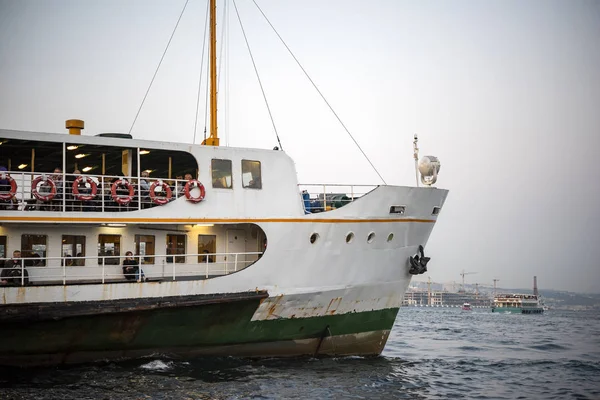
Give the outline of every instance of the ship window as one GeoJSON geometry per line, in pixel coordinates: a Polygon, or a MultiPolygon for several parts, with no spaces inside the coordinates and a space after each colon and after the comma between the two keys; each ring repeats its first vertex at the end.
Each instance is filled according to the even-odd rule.
{"type": "Polygon", "coordinates": [[[166,239],[167,251],[166,253],[168,256],[166,260],[167,263],[173,263],[173,261],[176,263],[185,263],[185,256],[177,256],[173,257],[172,255],[186,254],[186,235],[167,234],[166,239]]]}
{"type": "Polygon", "coordinates": [[[242,184],[244,188],[262,189],[261,166],[260,161],[242,160],[242,184]]]}
{"type": "Polygon", "coordinates": [[[215,262],[215,257],[214,253],[216,253],[216,235],[198,235],[198,262],[215,262]],[[208,256],[202,254],[213,254],[208,256]]]}
{"type": "Polygon", "coordinates": [[[346,236],[346,243],[350,243],[352,242],[354,238],[354,234],[353,232],[349,232],[346,236]]]}
{"type": "Polygon", "coordinates": [[[372,243],[375,238],[375,234],[374,232],[370,232],[367,238],[367,241],[368,243],[372,243]]]}
{"type": "MultiPolygon", "coordinates": [[[[7,245],[7,236],[0,236],[0,258],[8,258],[7,255],[6,249],[7,245]]],[[[3,266],[3,261],[0,261],[0,267],[3,266]]]]}
{"type": "Polygon", "coordinates": [[[30,258],[28,257],[36,258],[40,257],[40,260],[26,260],[25,263],[26,266],[46,266],[45,259],[47,255],[47,235],[36,235],[24,234],[21,238],[21,256],[25,258],[30,258]]]}
{"type": "Polygon", "coordinates": [[[67,262],[66,265],[69,266],[85,266],[85,259],[79,257],[85,257],[85,244],[86,238],[85,236],[67,235],[62,235],[62,257],[65,257],[67,262]]]}
{"type": "Polygon", "coordinates": [[[403,215],[405,212],[406,206],[396,205],[390,207],[390,214],[399,214],[403,215]]]}
{"type": "Polygon", "coordinates": [[[232,164],[231,160],[219,159],[211,159],[212,179],[212,184],[213,188],[232,188],[232,164]]]}
{"type": "Polygon", "coordinates": [[[319,239],[319,235],[318,233],[314,233],[310,236],[310,240],[309,238],[311,244],[313,244],[319,239]]]}
{"type": "Polygon", "coordinates": [[[141,257],[141,264],[154,264],[154,260],[155,250],[155,236],[151,235],[135,235],[135,254],[141,257]]]}
{"type": "Polygon", "coordinates": [[[99,234],[98,243],[98,256],[100,257],[98,261],[99,265],[102,265],[104,260],[106,265],[120,265],[120,235],[99,234]]]}
{"type": "Polygon", "coordinates": [[[441,209],[441,207],[434,207],[432,213],[432,215],[438,215],[440,213],[441,209]]]}
{"type": "Polygon", "coordinates": [[[392,233],[390,233],[387,238],[387,242],[391,242],[393,240],[394,236],[394,234],[392,233]]]}

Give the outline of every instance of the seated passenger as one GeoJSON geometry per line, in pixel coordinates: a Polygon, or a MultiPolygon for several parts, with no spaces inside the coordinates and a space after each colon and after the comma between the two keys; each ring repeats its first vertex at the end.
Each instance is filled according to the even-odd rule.
{"type": "Polygon", "coordinates": [[[27,269],[22,268],[22,262],[20,249],[13,252],[13,258],[5,263],[4,268],[0,276],[0,286],[13,285],[21,286],[22,282],[22,273],[24,277],[23,282],[26,286],[29,282],[29,279],[27,269]]]}
{"type": "Polygon", "coordinates": [[[128,281],[134,281],[136,280],[141,281],[145,281],[146,279],[143,272],[140,268],[138,258],[134,257],[132,251],[127,251],[125,260],[123,262],[123,273],[125,277],[128,281]]]}
{"type": "Polygon", "coordinates": [[[208,250],[204,250],[203,253],[204,254],[202,257],[201,262],[207,263],[205,262],[211,263],[215,262],[214,261],[213,257],[208,255],[210,254],[208,250]]]}
{"type": "Polygon", "coordinates": [[[73,265],[80,266],[84,266],[85,260],[83,257],[85,256],[80,252],[81,253],[77,253],[76,256],[74,263],[76,263],[73,265]]]}
{"type": "Polygon", "coordinates": [[[174,198],[175,197],[181,197],[184,193],[184,188],[186,183],[187,182],[183,181],[183,176],[176,176],[176,191],[173,191],[174,198]]]}
{"type": "Polygon", "coordinates": [[[54,172],[51,178],[54,182],[56,186],[56,194],[51,201],[52,205],[52,211],[62,211],[63,189],[63,177],[62,170],[58,167],[54,169],[54,172]]]}
{"type": "Polygon", "coordinates": [[[141,205],[142,208],[151,207],[153,203],[151,201],[149,195],[150,190],[149,177],[149,173],[146,171],[142,171],[140,180],[139,185],[139,189],[141,205]]]}

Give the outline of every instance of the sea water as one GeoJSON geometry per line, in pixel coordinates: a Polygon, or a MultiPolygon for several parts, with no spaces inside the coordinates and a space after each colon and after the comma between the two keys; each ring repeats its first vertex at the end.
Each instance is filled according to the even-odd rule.
{"type": "Polygon", "coordinates": [[[161,356],[140,360],[115,363],[99,363],[70,367],[31,369],[9,368],[0,370],[0,398],[17,399],[319,399],[600,399],[600,311],[548,311],[542,315],[527,315],[491,313],[489,309],[463,311],[458,308],[401,308],[384,352],[380,357],[307,358],[252,360],[232,358],[205,358],[187,361],[170,360],[161,356]]]}

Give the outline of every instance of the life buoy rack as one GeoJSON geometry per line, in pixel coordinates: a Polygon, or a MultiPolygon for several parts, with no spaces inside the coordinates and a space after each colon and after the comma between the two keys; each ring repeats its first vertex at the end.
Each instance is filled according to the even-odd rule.
{"type": "Polygon", "coordinates": [[[153,182],[149,189],[149,195],[152,201],[153,202],[158,205],[163,205],[169,202],[172,197],[172,191],[168,184],[163,181],[159,179],[159,180],[153,182]],[[166,194],[164,198],[157,197],[155,190],[159,185],[166,194]]]}
{"type": "Polygon", "coordinates": [[[41,201],[46,202],[51,200],[55,197],[57,189],[55,182],[51,179],[42,174],[42,176],[35,178],[32,182],[31,188],[33,196],[37,199],[41,201]],[[46,184],[50,186],[50,193],[45,195],[41,195],[38,191],[38,184],[43,181],[46,184]]]}
{"type": "Polygon", "coordinates": [[[0,200],[9,200],[13,198],[16,193],[17,189],[17,185],[15,180],[9,175],[5,173],[0,174],[0,179],[7,180],[9,181],[10,185],[10,189],[8,192],[4,193],[0,193],[0,200]]]}
{"type": "Polygon", "coordinates": [[[187,182],[184,188],[184,194],[187,200],[190,201],[194,203],[198,203],[202,201],[205,197],[205,189],[202,183],[195,179],[192,179],[187,182]],[[197,187],[200,191],[200,195],[197,197],[193,196],[190,192],[193,187],[197,187]]]}
{"type": "Polygon", "coordinates": [[[74,180],[72,187],[72,192],[74,196],[77,200],[86,201],[92,200],[96,196],[97,192],[97,185],[93,179],[89,177],[85,177],[81,175],[74,180]],[[81,194],[79,191],[79,185],[84,181],[90,185],[91,189],[91,194],[81,194]]]}
{"type": "Polygon", "coordinates": [[[133,198],[135,191],[131,183],[125,179],[119,179],[113,183],[111,187],[111,196],[114,201],[121,205],[126,205],[130,203],[133,198]],[[128,191],[128,195],[124,196],[117,195],[117,190],[119,186],[124,186],[128,191]]]}

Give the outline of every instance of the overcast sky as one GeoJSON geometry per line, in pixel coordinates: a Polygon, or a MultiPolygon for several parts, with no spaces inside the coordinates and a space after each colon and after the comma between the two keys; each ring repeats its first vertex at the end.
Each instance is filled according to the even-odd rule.
{"type": "MultiPolygon", "coordinates": [[[[600,1],[442,1],[256,0],[388,183],[414,186],[412,135],[419,133],[421,153],[439,156],[442,166],[437,186],[451,190],[425,252],[433,257],[428,275],[436,282],[460,282],[460,271],[477,272],[467,276],[467,283],[491,284],[498,277],[500,286],[530,288],[535,274],[541,288],[600,292],[600,166],[600,1]]],[[[86,121],[85,134],[128,132],[185,1],[63,1],[0,0],[0,128],[65,133],[64,120],[75,117],[86,121]]],[[[371,168],[249,0],[236,1],[284,149],[295,160],[300,182],[381,183],[371,168]]],[[[132,134],[138,138],[192,143],[207,0],[190,0],[132,134]]],[[[232,4],[228,2],[229,22],[224,24],[220,2],[219,31],[226,26],[227,48],[220,89],[220,127],[222,141],[232,146],[272,148],[277,143],[232,4]]],[[[204,88],[203,84],[198,139],[204,127],[204,88]]]]}

